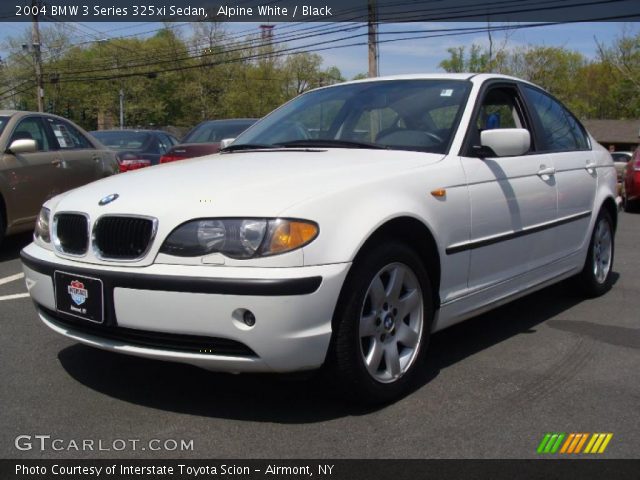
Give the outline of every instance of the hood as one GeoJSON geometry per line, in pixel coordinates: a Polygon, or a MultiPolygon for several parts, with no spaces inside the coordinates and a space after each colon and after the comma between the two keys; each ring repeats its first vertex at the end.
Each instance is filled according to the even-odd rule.
{"type": "Polygon", "coordinates": [[[442,160],[443,155],[417,152],[345,149],[307,150],[284,149],[277,150],[225,153],[165,164],[120,174],[83,186],[64,195],[55,207],[57,211],[84,211],[93,216],[116,213],[147,215],[161,219],[184,220],[208,216],[224,216],[274,217],[292,205],[332,191],[340,191],[354,185],[389,178],[396,174],[442,160]],[[110,194],[119,194],[119,199],[103,206],[97,206],[100,200],[110,194]]]}

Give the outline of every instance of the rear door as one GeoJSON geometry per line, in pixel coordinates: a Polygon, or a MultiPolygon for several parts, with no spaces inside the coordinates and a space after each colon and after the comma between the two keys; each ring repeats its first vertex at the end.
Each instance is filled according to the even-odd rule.
{"type": "Polygon", "coordinates": [[[21,139],[32,139],[36,141],[37,152],[14,154],[6,151],[2,155],[2,169],[8,183],[7,208],[12,226],[33,222],[39,211],[42,204],[48,199],[64,191],[60,171],[62,164],[62,158],[52,145],[41,116],[34,115],[23,118],[19,121],[10,136],[6,146],[9,147],[14,140],[21,139]]]}
{"type": "Polygon", "coordinates": [[[596,159],[585,130],[570,112],[555,99],[545,92],[532,86],[524,85],[523,93],[538,126],[537,131],[539,135],[539,144],[542,151],[553,156],[558,193],[558,224],[555,229],[554,244],[555,258],[562,258],[578,251],[588,237],[588,229],[593,208],[597,183],[596,159]]]}
{"type": "Polygon", "coordinates": [[[54,140],[57,144],[63,161],[62,171],[64,176],[63,180],[66,190],[69,190],[88,183],[99,178],[102,168],[102,152],[96,149],[90,141],[74,126],[71,123],[61,119],[52,117],[47,117],[46,122],[51,130],[54,140]]]}

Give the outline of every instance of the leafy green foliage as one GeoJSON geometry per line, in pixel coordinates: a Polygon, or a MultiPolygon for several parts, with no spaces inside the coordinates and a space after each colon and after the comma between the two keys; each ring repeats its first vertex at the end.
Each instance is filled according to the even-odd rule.
{"type": "Polygon", "coordinates": [[[589,60],[580,53],[563,47],[531,46],[508,49],[504,46],[495,52],[474,43],[469,49],[463,46],[448,49],[449,57],[440,62],[440,67],[447,72],[474,72],[479,73],[492,72],[515,76],[528,80],[541,86],[556,96],[581,118],[586,119],[597,118],[601,119],[638,118],[640,114],[640,33],[634,34],[625,33],[610,46],[599,46],[600,56],[594,60],[589,60]]]}
{"type": "MultiPolygon", "coordinates": [[[[46,110],[72,119],[87,129],[118,127],[120,92],[124,93],[125,125],[129,127],[148,127],[166,125],[188,128],[203,120],[239,117],[261,117],[283,103],[308,89],[343,81],[340,71],[335,67],[323,68],[321,56],[307,53],[286,54],[284,45],[272,46],[255,35],[240,40],[227,35],[219,23],[201,22],[192,25],[190,34],[183,36],[168,24],[149,38],[124,37],[71,44],[69,31],[65,31],[64,24],[42,28],[42,49],[46,110]]],[[[11,52],[0,72],[4,87],[0,89],[0,103],[3,107],[36,110],[33,52],[23,49],[22,45],[31,46],[31,37],[25,32],[23,36],[10,39],[4,49],[11,52]]]]}

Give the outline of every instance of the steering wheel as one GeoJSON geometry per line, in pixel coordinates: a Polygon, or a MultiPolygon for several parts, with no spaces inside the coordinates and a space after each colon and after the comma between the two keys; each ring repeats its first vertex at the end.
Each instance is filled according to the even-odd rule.
{"type": "MultiPolygon", "coordinates": [[[[378,142],[385,137],[389,136],[396,132],[402,132],[412,130],[395,126],[394,126],[381,130],[376,136],[375,142],[378,142]]],[[[422,130],[419,132],[430,138],[438,143],[442,143],[445,141],[440,136],[434,133],[427,131],[422,130]]]]}
{"type": "Polygon", "coordinates": [[[439,143],[444,143],[444,139],[443,139],[438,135],[434,133],[426,131],[425,130],[424,134],[439,143]]]}

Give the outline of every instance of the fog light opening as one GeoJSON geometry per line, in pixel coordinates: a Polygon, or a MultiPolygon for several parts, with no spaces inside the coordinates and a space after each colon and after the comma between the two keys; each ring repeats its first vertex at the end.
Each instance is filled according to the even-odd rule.
{"type": "Polygon", "coordinates": [[[245,324],[249,327],[253,327],[255,325],[256,321],[255,315],[250,311],[249,310],[245,310],[243,314],[243,320],[245,324]]]}

